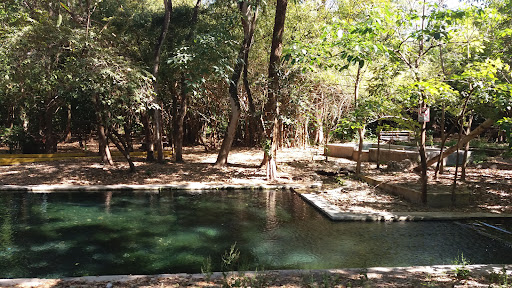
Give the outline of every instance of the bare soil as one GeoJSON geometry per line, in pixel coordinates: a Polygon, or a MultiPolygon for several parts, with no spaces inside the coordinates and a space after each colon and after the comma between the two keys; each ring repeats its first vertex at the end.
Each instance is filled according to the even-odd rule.
{"type": "MultiPolygon", "coordinates": [[[[464,189],[472,193],[470,206],[453,208],[431,208],[417,204],[412,204],[396,196],[387,194],[367,184],[356,180],[350,172],[354,169],[355,162],[344,159],[330,158],[326,160],[320,148],[286,148],[278,152],[278,178],[275,184],[288,184],[292,183],[309,184],[322,181],[323,187],[319,193],[345,211],[361,212],[440,211],[477,211],[497,213],[512,213],[512,160],[496,158],[483,163],[468,167],[466,182],[459,181],[456,189],[464,189]]],[[[224,167],[215,167],[216,152],[207,152],[201,147],[186,147],[184,153],[184,163],[174,163],[171,158],[162,164],[149,163],[140,158],[135,158],[136,172],[132,173],[128,172],[128,166],[122,158],[116,159],[115,164],[111,166],[99,163],[97,159],[84,158],[69,160],[29,163],[11,166],[0,166],[0,185],[37,185],[41,184],[64,185],[153,184],[177,184],[194,183],[254,185],[267,183],[265,169],[259,167],[263,157],[261,150],[249,148],[235,148],[229,155],[229,164],[224,167]]],[[[423,270],[404,270],[399,273],[367,275],[359,273],[348,275],[335,274],[331,276],[308,274],[300,276],[269,273],[265,285],[259,286],[252,282],[251,287],[356,287],[489,287],[488,277],[472,276],[466,280],[457,279],[452,273],[428,273],[423,270]],[[331,281],[329,285],[324,285],[324,281],[331,281]]],[[[164,278],[142,278],[130,282],[114,283],[114,287],[221,287],[225,280],[208,281],[182,274],[180,277],[164,278]]],[[[367,163],[364,167],[364,172],[380,179],[409,187],[419,187],[419,176],[411,172],[384,172],[367,163]]],[[[429,172],[429,190],[451,189],[454,168],[449,167],[444,174],[433,180],[433,172],[429,172]]],[[[106,287],[107,283],[103,282],[94,284],[77,281],[69,282],[57,280],[51,283],[34,285],[41,287],[106,287]]],[[[76,144],[69,144],[61,149],[70,152],[77,150],[76,144]]],[[[19,286],[31,287],[30,281],[19,286]]]]}

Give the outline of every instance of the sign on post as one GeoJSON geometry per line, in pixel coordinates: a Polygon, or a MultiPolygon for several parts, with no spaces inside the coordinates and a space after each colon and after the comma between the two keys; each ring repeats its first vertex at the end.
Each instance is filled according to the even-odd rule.
{"type": "Polygon", "coordinates": [[[421,122],[429,122],[430,120],[430,108],[428,107],[423,107],[419,109],[418,116],[418,121],[421,122]]]}

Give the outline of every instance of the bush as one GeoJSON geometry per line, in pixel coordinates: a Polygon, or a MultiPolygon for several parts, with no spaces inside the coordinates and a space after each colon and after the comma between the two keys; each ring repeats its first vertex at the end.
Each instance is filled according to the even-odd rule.
{"type": "Polygon", "coordinates": [[[27,154],[42,153],[44,150],[44,143],[24,130],[22,126],[14,126],[11,128],[3,128],[0,132],[0,142],[5,146],[9,147],[9,153],[14,153],[18,151],[27,154]]]}
{"type": "Polygon", "coordinates": [[[344,142],[349,142],[353,140],[355,136],[355,130],[350,126],[352,126],[351,122],[345,119],[343,119],[337,124],[336,128],[330,132],[334,139],[344,142]]]}
{"type": "Polygon", "coordinates": [[[9,152],[12,153],[15,151],[19,151],[21,148],[23,143],[26,136],[23,127],[19,126],[14,126],[11,128],[3,128],[0,132],[0,140],[2,144],[8,147],[9,147],[9,152]]]}

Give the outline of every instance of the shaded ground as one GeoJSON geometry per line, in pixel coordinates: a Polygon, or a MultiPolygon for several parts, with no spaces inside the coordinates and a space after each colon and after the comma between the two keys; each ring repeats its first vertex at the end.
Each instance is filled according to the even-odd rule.
{"type": "MultiPolygon", "coordinates": [[[[155,184],[192,183],[196,182],[216,184],[260,184],[267,183],[265,169],[259,167],[263,155],[261,151],[256,149],[234,149],[229,156],[230,164],[225,167],[213,167],[217,154],[213,152],[206,152],[200,147],[185,148],[184,157],[184,163],[173,163],[170,159],[163,164],[145,162],[143,158],[134,159],[137,172],[133,173],[128,173],[128,165],[121,158],[115,159],[114,166],[102,165],[97,159],[83,158],[44,162],[28,163],[12,166],[0,166],[0,184],[23,185],[54,184],[92,185],[97,184],[107,185],[112,184],[155,184]]],[[[302,151],[298,149],[288,149],[279,156],[283,164],[279,167],[280,177],[277,183],[308,183],[315,179],[319,179],[314,172],[302,176],[302,170],[298,167],[293,167],[288,164],[298,161],[311,160],[314,155],[317,150],[302,151]]]]}
{"type": "MultiPolygon", "coordinates": [[[[470,196],[470,205],[466,207],[459,207],[452,210],[467,212],[512,213],[512,163],[511,159],[491,158],[488,161],[477,165],[470,164],[466,170],[466,177],[465,181],[460,181],[460,167],[458,173],[459,176],[455,187],[455,192],[468,192],[470,196]]],[[[420,175],[412,172],[385,172],[382,170],[376,170],[373,166],[368,168],[364,171],[373,178],[410,188],[420,190],[420,175]]],[[[429,191],[437,192],[442,191],[447,193],[451,193],[454,186],[454,181],[455,167],[445,167],[444,174],[439,174],[437,179],[434,179],[434,173],[433,168],[428,171],[429,183],[429,191]]],[[[434,209],[418,206],[408,207],[408,211],[434,211],[434,209]]]]}

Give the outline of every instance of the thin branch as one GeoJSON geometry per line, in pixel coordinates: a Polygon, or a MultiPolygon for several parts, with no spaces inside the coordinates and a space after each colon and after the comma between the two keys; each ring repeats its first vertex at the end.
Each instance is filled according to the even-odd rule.
{"type": "Polygon", "coordinates": [[[397,50],[394,50],[395,54],[401,59],[403,60],[406,65],[410,68],[414,70],[414,68],[410,62],[410,61],[407,60],[401,51],[397,50]]]}

